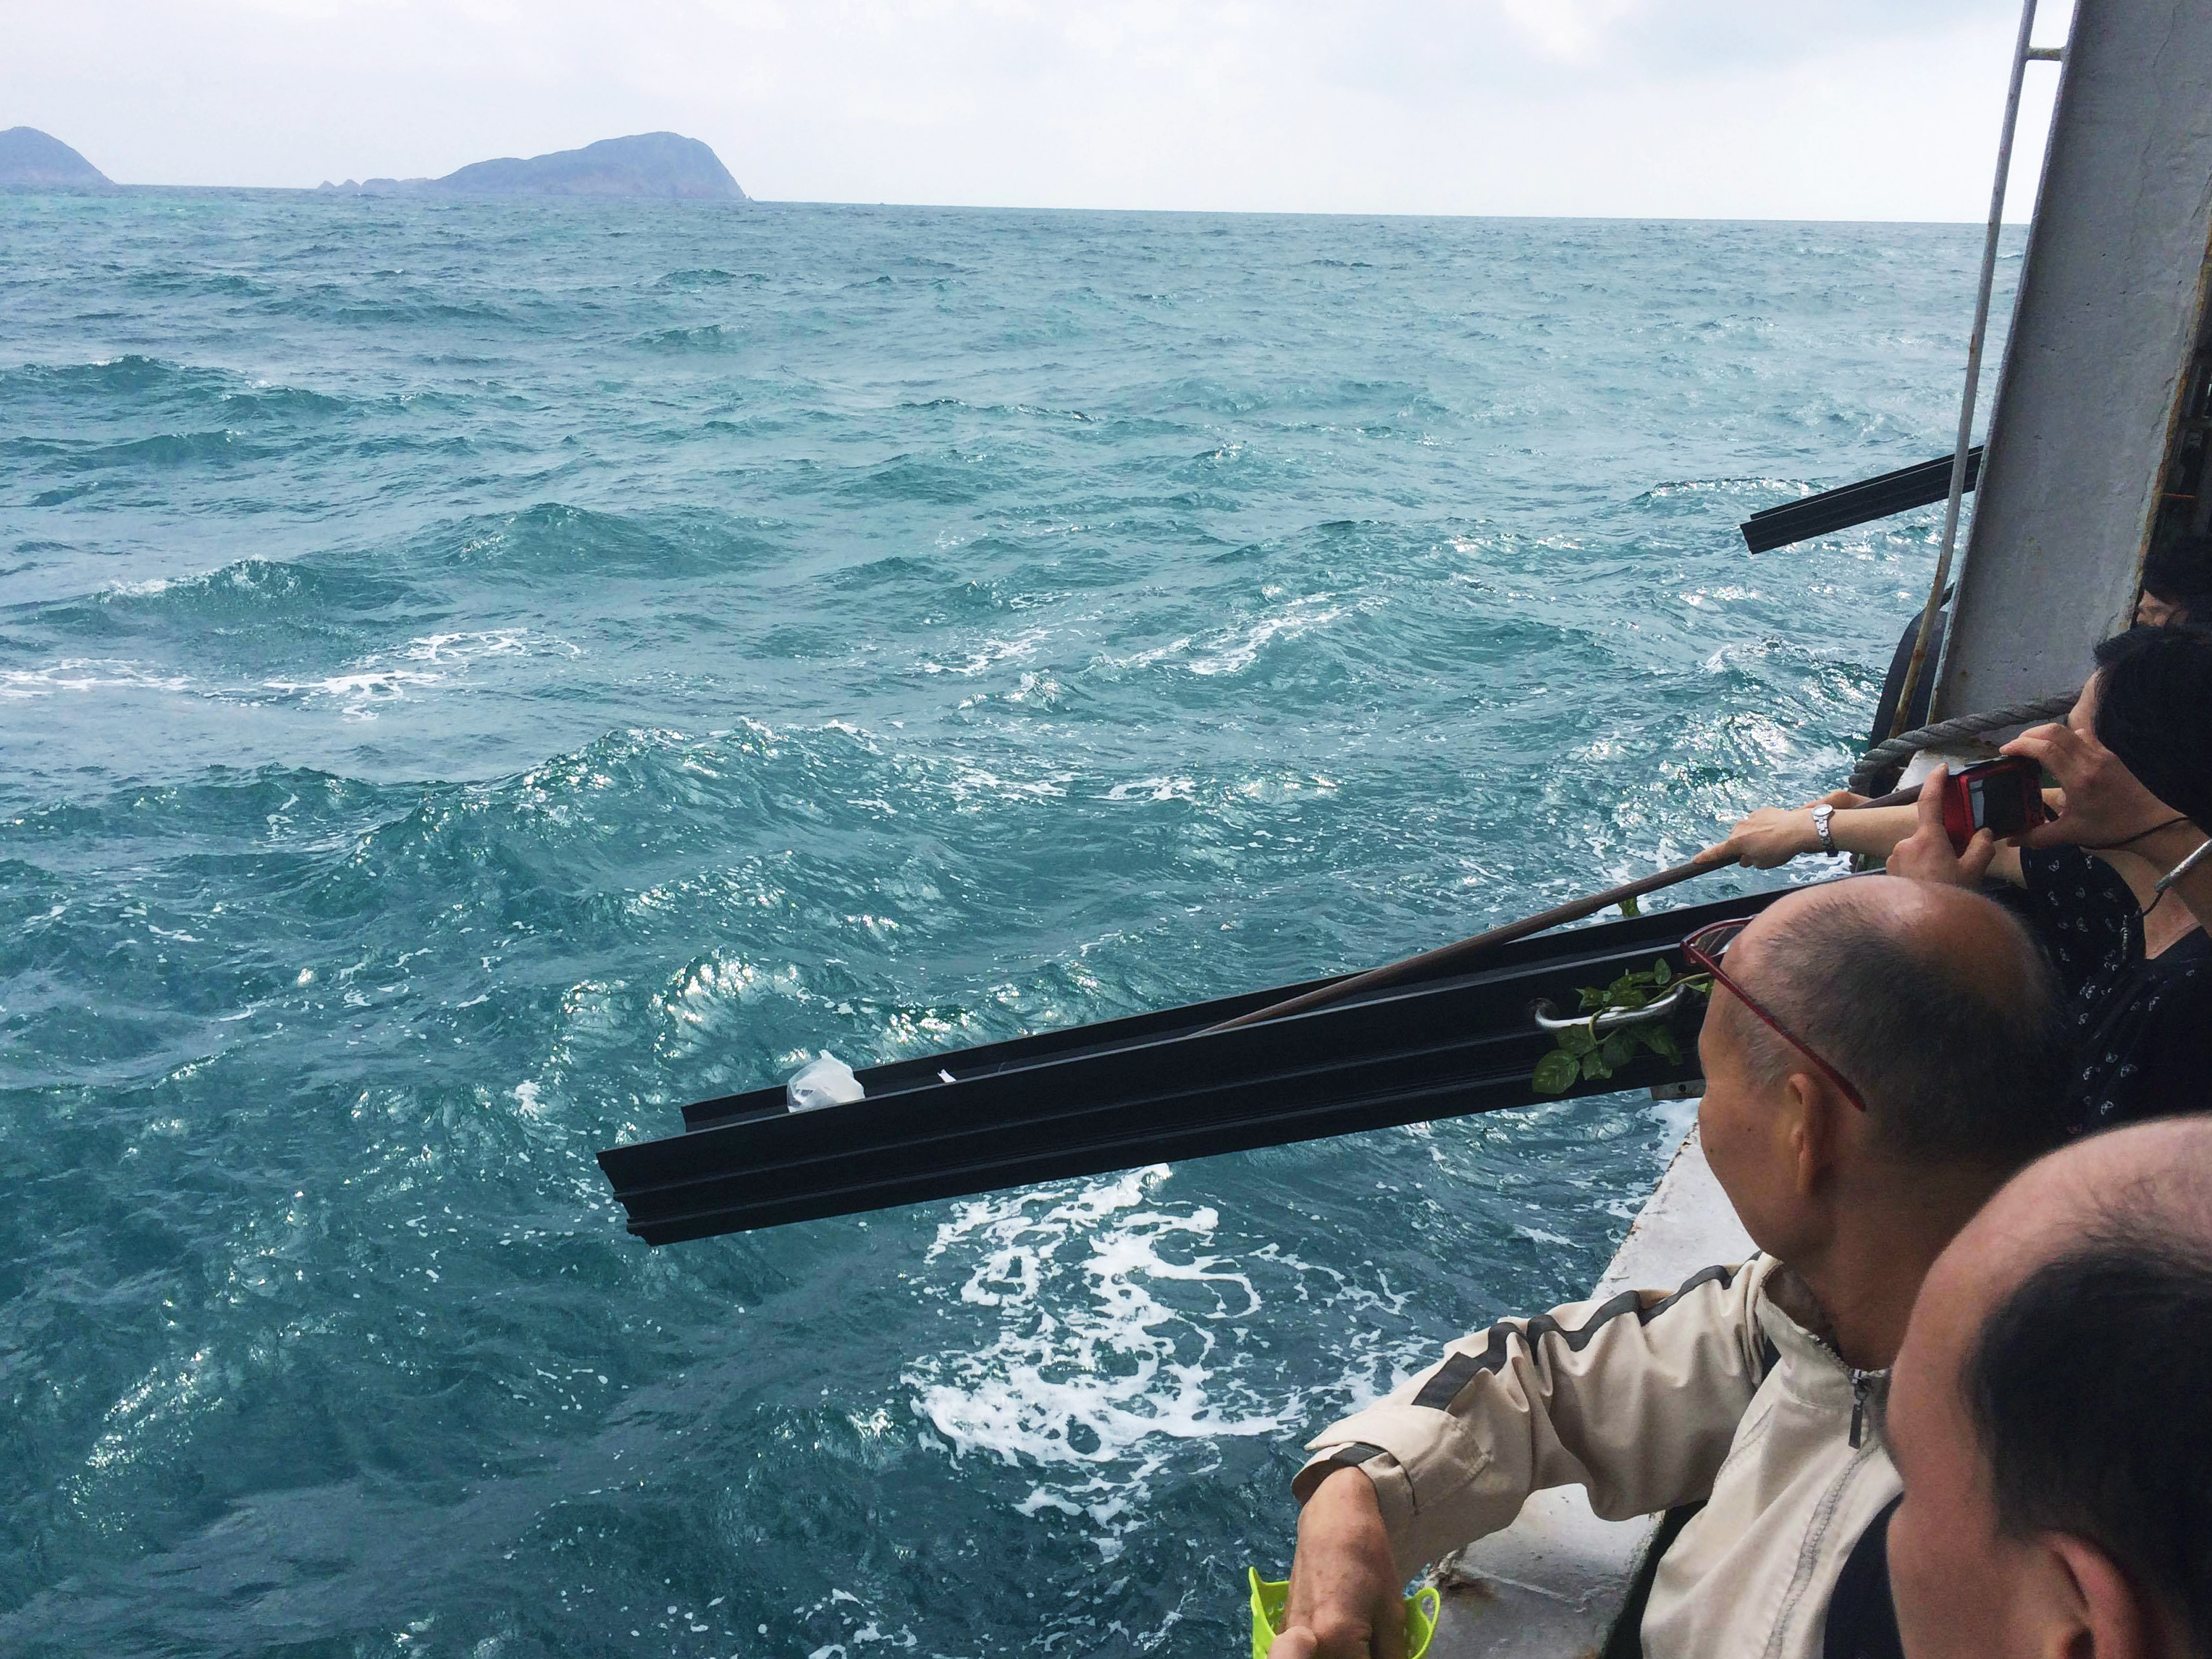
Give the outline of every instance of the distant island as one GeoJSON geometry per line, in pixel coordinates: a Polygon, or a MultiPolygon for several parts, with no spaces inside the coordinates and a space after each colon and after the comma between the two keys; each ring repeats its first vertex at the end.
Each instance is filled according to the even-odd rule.
{"type": "MultiPolygon", "coordinates": [[[[580,148],[522,159],[505,158],[475,162],[438,179],[376,179],[319,185],[321,192],[372,196],[398,195],[447,198],[617,198],[747,202],[750,200],[708,144],[672,132],[656,132],[604,140],[580,148]]],[[[70,146],[35,128],[19,126],[0,131],[0,191],[105,191],[122,189],[70,146]]]]}
{"type": "Polygon", "coordinates": [[[671,132],[657,132],[599,141],[576,149],[555,152],[526,159],[506,158],[475,162],[439,179],[376,179],[319,185],[319,191],[337,193],[459,197],[607,197],[742,202],[750,200],[707,143],[671,132]]]}
{"type": "Polygon", "coordinates": [[[65,190],[106,190],[113,188],[112,182],[75,149],[42,131],[25,125],[0,131],[0,189],[33,191],[65,190]]]}

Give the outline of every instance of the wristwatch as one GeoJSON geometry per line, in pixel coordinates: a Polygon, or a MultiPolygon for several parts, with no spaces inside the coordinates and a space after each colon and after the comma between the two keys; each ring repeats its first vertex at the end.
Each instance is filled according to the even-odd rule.
{"type": "Polygon", "coordinates": [[[1832,855],[1842,852],[1832,835],[1832,822],[1835,809],[1832,805],[1823,804],[1813,807],[1811,816],[1813,826],[1823,851],[1832,855]]]}

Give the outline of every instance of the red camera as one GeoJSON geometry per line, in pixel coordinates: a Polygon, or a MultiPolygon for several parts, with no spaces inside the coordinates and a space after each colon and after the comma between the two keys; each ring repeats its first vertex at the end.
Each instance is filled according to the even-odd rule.
{"type": "Polygon", "coordinates": [[[2008,757],[1966,767],[1948,777],[1942,805],[1944,826],[1955,851],[1962,854],[1976,832],[1987,829],[2000,842],[2047,821],[2050,817],[2040,790],[2041,766],[2030,758],[2008,757]]]}

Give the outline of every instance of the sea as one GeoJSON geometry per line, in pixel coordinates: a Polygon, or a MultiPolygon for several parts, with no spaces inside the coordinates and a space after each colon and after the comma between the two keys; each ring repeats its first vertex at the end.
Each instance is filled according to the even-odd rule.
{"type": "MultiPolygon", "coordinates": [[[[1735,526],[1753,510],[1949,451],[1981,240],[1978,227],[1061,212],[797,204],[437,203],[275,191],[0,197],[0,1619],[9,1655],[510,1658],[1228,1654],[1248,1642],[1244,1570],[1288,1566],[1300,1442],[1497,1315],[1576,1297],[1597,1277],[1686,1124],[1683,1108],[1623,1093],[650,1249],[626,1235],[594,1152],[678,1131],[685,1101],[778,1083],[823,1049],[860,1066],[1374,964],[1688,856],[1747,809],[1833,787],[1863,741],[1883,668],[1932,571],[1939,508],[1753,557],[1735,526]]],[[[1821,871],[1708,878],[1707,896],[1821,871]]]]}

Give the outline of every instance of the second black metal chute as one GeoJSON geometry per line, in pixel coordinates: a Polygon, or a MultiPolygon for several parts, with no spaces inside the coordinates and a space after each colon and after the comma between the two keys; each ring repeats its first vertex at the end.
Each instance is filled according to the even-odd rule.
{"type": "MultiPolygon", "coordinates": [[[[1750,552],[1759,553],[1946,500],[1954,459],[1947,455],[1757,512],[1739,526],[1750,552]]],[[[1971,491],[1978,483],[1984,447],[1977,444],[1968,451],[1964,488],[1971,491]]]]}

